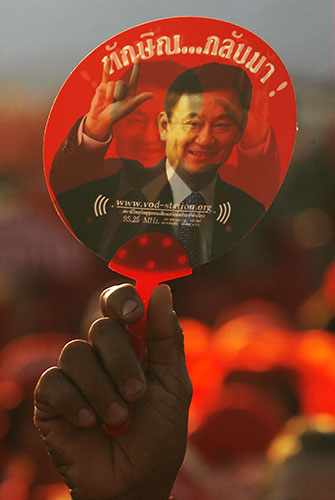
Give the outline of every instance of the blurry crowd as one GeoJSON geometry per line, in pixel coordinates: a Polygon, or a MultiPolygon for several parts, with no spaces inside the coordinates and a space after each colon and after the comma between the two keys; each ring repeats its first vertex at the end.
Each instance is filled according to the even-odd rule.
{"type": "MultiPolygon", "coordinates": [[[[175,484],[174,495],[176,500],[310,500],[330,500],[334,498],[335,438],[333,417],[335,412],[334,315],[335,310],[334,217],[334,138],[329,127],[313,142],[313,132],[302,124],[298,133],[297,146],[286,180],[271,208],[259,225],[244,241],[226,255],[194,271],[192,276],[170,282],[175,306],[184,330],[187,362],[194,390],[189,429],[189,445],[184,464],[175,484]]],[[[63,226],[50,202],[42,173],[42,138],[47,109],[32,110],[20,103],[20,98],[12,96],[3,111],[0,169],[0,500],[68,500],[68,492],[47,456],[44,446],[32,422],[33,389],[40,374],[56,362],[62,346],[70,339],[86,336],[89,324],[97,315],[99,293],[108,286],[125,280],[108,269],[106,263],[88,252],[63,226]],[[17,137],[15,126],[19,121],[21,133],[17,137]]]]}

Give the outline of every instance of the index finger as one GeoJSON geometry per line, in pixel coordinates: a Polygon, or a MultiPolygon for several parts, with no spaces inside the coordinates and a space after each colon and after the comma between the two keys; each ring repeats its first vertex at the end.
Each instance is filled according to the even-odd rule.
{"type": "Polygon", "coordinates": [[[103,84],[107,84],[108,82],[111,65],[111,61],[110,58],[105,58],[103,66],[102,75],[102,82],[103,84]]]}
{"type": "Polygon", "coordinates": [[[137,57],[133,66],[131,74],[129,80],[128,89],[129,87],[129,94],[133,96],[136,92],[137,87],[139,79],[141,61],[139,57],[137,57]]]}

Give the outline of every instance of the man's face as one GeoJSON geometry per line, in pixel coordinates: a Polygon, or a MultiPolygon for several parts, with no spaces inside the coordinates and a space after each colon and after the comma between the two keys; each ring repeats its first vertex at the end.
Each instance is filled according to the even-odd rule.
{"type": "Polygon", "coordinates": [[[161,142],[158,130],[157,118],[163,107],[165,90],[156,87],[152,88],[145,87],[145,89],[139,88],[138,93],[145,91],[152,91],[154,94],[154,98],[147,101],[142,104],[131,113],[116,124],[113,128],[113,133],[117,151],[120,158],[134,159],[139,161],[146,167],[151,167],[157,164],[164,156],[165,152],[164,143],[161,142]]]}
{"type": "Polygon", "coordinates": [[[190,95],[183,94],[173,109],[172,115],[168,121],[165,113],[161,113],[159,122],[161,138],[166,142],[166,155],[172,167],[183,177],[208,174],[212,176],[217,171],[218,167],[226,162],[230,155],[235,144],[239,142],[241,135],[240,125],[242,121],[242,108],[238,99],[233,90],[224,89],[190,95]]]}

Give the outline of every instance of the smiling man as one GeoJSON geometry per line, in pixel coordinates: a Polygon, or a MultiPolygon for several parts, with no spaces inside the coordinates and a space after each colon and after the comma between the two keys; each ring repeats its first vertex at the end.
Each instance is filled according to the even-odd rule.
{"type": "Polygon", "coordinates": [[[154,95],[148,92],[136,93],[139,74],[139,62],[135,62],[129,82],[110,80],[110,62],[104,65],[102,81],[95,93],[88,114],[77,122],[55,157],[50,175],[50,183],[59,205],[76,236],[87,246],[105,259],[110,260],[117,249],[126,241],[139,234],[150,232],[162,232],[178,238],[188,252],[192,267],[220,255],[247,234],[264,212],[264,206],[245,192],[223,181],[217,171],[229,158],[235,145],[240,141],[246,125],[252,94],[252,87],[247,73],[239,67],[217,63],[208,63],[182,72],[172,83],[166,93],[163,110],[157,116],[160,138],[165,144],[166,156],[153,168],[145,168],[141,162],[130,159],[105,159],[105,155],[112,138],[112,131],[115,125],[126,117],[128,122],[143,103],[147,106],[154,95]],[[89,180],[83,172],[94,172],[93,180],[89,180]],[[146,211],[149,202],[154,210],[146,211]]]}
{"type": "Polygon", "coordinates": [[[166,154],[171,166],[182,179],[194,190],[201,189],[215,176],[218,168],[226,162],[232,152],[233,148],[240,140],[245,127],[252,94],[251,83],[246,73],[241,68],[215,63],[210,63],[183,72],[173,83],[167,93],[164,105],[166,110],[159,115],[159,123],[161,139],[166,142],[166,154]]]}

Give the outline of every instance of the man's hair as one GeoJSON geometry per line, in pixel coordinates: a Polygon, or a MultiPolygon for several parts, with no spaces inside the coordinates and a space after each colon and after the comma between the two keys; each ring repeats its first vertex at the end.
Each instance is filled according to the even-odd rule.
{"type": "Polygon", "coordinates": [[[240,127],[242,133],[246,125],[248,113],[250,106],[252,94],[252,86],[249,78],[246,72],[242,68],[235,66],[213,62],[191,68],[183,72],[176,78],[170,86],[165,97],[164,106],[165,112],[170,120],[174,108],[182,95],[185,94],[189,95],[218,90],[228,89],[234,91],[239,98],[242,109],[242,120],[240,127]]]}

